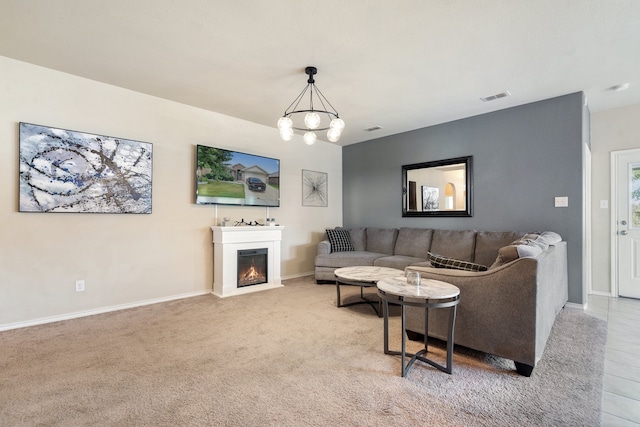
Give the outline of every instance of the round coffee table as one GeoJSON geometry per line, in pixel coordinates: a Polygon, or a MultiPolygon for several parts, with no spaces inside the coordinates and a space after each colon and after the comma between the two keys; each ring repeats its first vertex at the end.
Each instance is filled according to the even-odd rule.
{"type": "Polygon", "coordinates": [[[378,295],[383,302],[384,324],[384,354],[401,355],[402,365],[402,377],[406,376],[408,370],[417,359],[449,374],[452,374],[452,361],[454,342],[454,329],[456,313],[456,309],[460,299],[460,290],[456,286],[442,281],[427,279],[422,279],[419,286],[409,285],[404,277],[395,277],[382,279],[377,283],[378,295]],[[428,350],[428,312],[430,308],[450,308],[449,325],[447,345],[446,367],[426,357],[428,350]],[[405,306],[424,307],[425,311],[425,322],[424,349],[414,354],[406,352],[406,329],[405,306]],[[389,350],[388,308],[389,303],[401,305],[402,344],[401,351],[395,351],[389,350]],[[405,359],[407,355],[410,359],[405,365],[405,359]]]}
{"type": "Polygon", "coordinates": [[[360,304],[369,304],[374,310],[379,317],[381,317],[380,306],[380,299],[373,300],[365,298],[363,291],[364,287],[375,287],[378,281],[388,277],[398,277],[404,274],[402,270],[392,268],[371,266],[354,266],[350,267],[339,268],[334,271],[336,278],[337,302],[336,300],[337,307],[345,307],[360,304]],[[345,304],[341,304],[340,285],[356,286],[360,286],[360,293],[361,301],[358,301],[345,304]],[[377,302],[377,307],[373,304],[377,302]]]}

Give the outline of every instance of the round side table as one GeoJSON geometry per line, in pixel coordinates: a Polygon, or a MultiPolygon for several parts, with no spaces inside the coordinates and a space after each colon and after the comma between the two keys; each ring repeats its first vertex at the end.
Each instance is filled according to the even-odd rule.
{"type": "Polygon", "coordinates": [[[384,267],[370,266],[353,266],[349,267],[338,268],[333,272],[336,277],[337,307],[346,307],[358,304],[369,304],[374,310],[379,317],[381,317],[380,306],[381,301],[376,297],[376,302],[366,298],[363,292],[365,287],[375,287],[378,281],[385,278],[390,277],[402,276],[403,271],[398,269],[384,267]],[[348,303],[341,303],[340,285],[360,286],[360,301],[348,303]]]}
{"type": "Polygon", "coordinates": [[[457,306],[460,300],[460,290],[455,286],[445,282],[422,278],[420,286],[408,285],[405,277],[396,277],[379,280],[377,284],[378,294],[383,303],[384,329],[384,354],[401,355],[402,377],[405,377],[409,369],[415,361],[419,360],[449,374],[452,373],[455,319],[457,306]],[[428,350],[428,311],[433,308],[450,308],[449,325],[447,345],[446,367],[426,357],[428,350]],[[425,321],[424,348],[415,354],[406,352],[406,323],[405,306],[424,307],[425,311],[425,321]],[[402,343],[401,351],[389,350],[388,303],[401,305],[402,343]],[[406,356],[411,359],[405,364],[406,356]]]}

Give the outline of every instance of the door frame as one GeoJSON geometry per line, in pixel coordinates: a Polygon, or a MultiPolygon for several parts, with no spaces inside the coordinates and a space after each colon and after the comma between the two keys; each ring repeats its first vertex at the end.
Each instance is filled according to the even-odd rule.
{"type": "Polygon", "coordinates": [[[583,292],[583,305],[588,303],[588,295],[593,294],[592,281],[592,215],[591,211],[592,199],[592,154],[591,147],[585,142],[583,145],[583,150],[582,154],[583,160],[583,192],[584,196],[583,205],[583,229],[582,231],[584,242],[582,253],[583,267],[583,282],[582,286],[583,292]]]}
{"type": "Polygon", "coordinates": [[[617,229],[618,207],[617,186],[618,158],[624,155],[635,154],[640,155],[640,149],[628,149],[624,150],[611,151],[611,179],[610,177],[611,187],[610,193],[611,199],[610,211],[611,261],[611,281],[610,292],[613,297],[619,297],[618,280],[618,238],[617,229]]]}

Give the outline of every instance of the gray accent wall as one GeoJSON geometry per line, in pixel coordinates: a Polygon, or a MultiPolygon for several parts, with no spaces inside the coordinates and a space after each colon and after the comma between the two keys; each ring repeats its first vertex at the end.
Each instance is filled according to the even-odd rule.
{"type": "Polygon", "coordinates": [[[585,127],[583,122],[585,115],[584,95],[580,92],[430,127],[343,147],[343,223],[345,227],[414,227],[452,229],[543,231],[547,230],[559,233],[568,244],[569,284],[569,302],[582,304],[585,299],[582,283],[583,209],[583,176],[582,155],[585,127]],[[402,218],[402,188],[401,165],[473,155],[473,216],[461,218],[402,218]],[[554,198],[558,196],[568,197],[569,207],[554,208],[554,198]]]}

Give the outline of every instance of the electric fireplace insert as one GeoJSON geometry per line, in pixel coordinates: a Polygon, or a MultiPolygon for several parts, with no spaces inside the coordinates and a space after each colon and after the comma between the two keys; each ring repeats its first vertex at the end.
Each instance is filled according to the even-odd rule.
{"type": "Polygon", "coordinates": [[[268,273],[267,268],[268,264],[267,261],[268,249],[266,248],[259,249],[237,250],[238,281],[237,284],[238,288],[248,286],[267,283],[268,273]]]}

